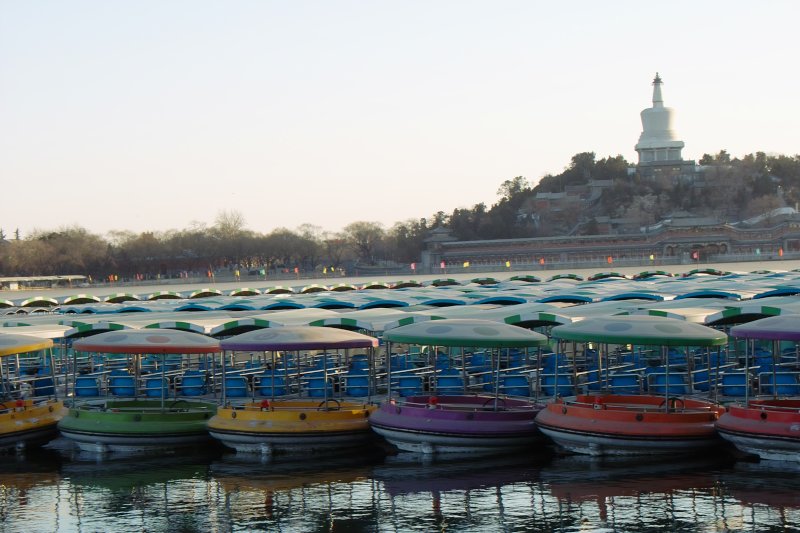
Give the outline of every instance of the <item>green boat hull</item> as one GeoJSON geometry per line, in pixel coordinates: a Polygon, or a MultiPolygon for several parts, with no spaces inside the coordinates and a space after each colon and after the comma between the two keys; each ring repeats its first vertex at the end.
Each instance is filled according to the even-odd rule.
{"type": "Polygon", "coordinates": [[[216,403],[200,401],[169,400],[162,405],[160,400],[99,400],[89,401],[71,407],[58,426],[62,436],[76,443],[82,450],[97,452],[122,452],[135,453],[194,446],[203,446],[212,442],[207,430],[207,422],[216,412],[216,403]]]}

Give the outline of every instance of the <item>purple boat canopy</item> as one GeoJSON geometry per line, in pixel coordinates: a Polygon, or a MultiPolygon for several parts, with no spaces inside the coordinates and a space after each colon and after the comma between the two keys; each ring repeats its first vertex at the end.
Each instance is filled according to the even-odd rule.
{"type": "Polygon", "coordinates": [[[73,343],[73,348],[78,351],[91,352],[139,354],[181,354],[220,353],[221,349],[219,341],[201,334],[188,331],[161,329],[144,329],[140,330],[126,329],[127,330],[110,331],[77,340],[73,343]]]}
{"type": "Polygon", "coordinates": [[[378,340],[372,337],[347,330],[325,327],[303,326],[284,326],[284,327],[255,330],[224,339],[221,343],[222,349],[226,350],[247,351],[287,351],[321,349],[338,349],[378,347],[378,340]]]}
{"type": "Polygon", "coordinates": [[[746,338],[768,340],[777,340],[800,341],[800,315],[780,315],[778,316],[773,316],[734,326],[730,331],[731,336],[738,338],[746,338]]]}

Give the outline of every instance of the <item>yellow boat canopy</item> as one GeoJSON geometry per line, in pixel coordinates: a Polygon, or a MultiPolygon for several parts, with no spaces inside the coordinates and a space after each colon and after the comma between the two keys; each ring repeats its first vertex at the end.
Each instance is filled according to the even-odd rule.
{"type": "Polygon", "coordinates": [[[53,344],[52,340],[48,339],[44,339],[27,335],[0,333],[0,357],[14,355],[51,348],[53,344]]]}

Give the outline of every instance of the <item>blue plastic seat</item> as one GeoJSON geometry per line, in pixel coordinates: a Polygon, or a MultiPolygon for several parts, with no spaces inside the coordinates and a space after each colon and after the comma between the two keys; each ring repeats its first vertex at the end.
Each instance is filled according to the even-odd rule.
{"type": "Polygon", "coordinates": [[[346,394],[349,396],[358,397],[364,397],[369,395],[369,377],[364,371],[364,369],[353,369],[346,373],[344,377],[346,394]]]}
{"type": "Polygon", "coordinates": [[[421,376],[413,375],[406,376],[398,377],[396,389],[398,390],[401,397],[407,397],[421,394],[423,390],[423,381],[421,376]]]}
{"type": "Polygon", "coordinates": [[[326,389],[327,391],[327,396],[332,396],[333,392],[333,387],[329,380],[324,376],[322,372],[313,372],[307,379],[306,386],[307,392],[309,397],[317,398],[326,396],[326,389]]]}
{"type": "Polygon", "coordinates": [[[75,383],[75,397],[95,397],[99,396],[99,390],[98,379],[94,376],[77,376],[75,383]]]}
{"type": "Polygon", "coordinates": [[[109,375],[108,382],[109,392],[114,395],[119,396],[135,396],[135,378],[126,372],[115,370],[109,375]]]}
{"type": "Polygon", "coordinates": [[[160,398],[169,396],[169,379],[158,377],[149,377],[144,380],[144,392],[146,397],[156,397],[160,398]]]}
{"type": "Polygon", "coordinates": [[[608,375],[607,371],[600,372],[596,367],[592,367],[586,375],[586,383],[588,391],[598,391],[602,389],[605,384],[606,379],[605,378],[610,379],[608,375]]]}
{"type": "Polygon", "coordinates": [[[609,389],[614,394],[632,395],[641,394],[642,390],[640,376],[636,374],[612,374],[609,378],[609,389]]]}
{"type": "Polygon", "coordinates": [[[772,372],[759,374],[759,385],[762,392],[766,394],[771,394],[783,396],[793,396],[800,395],[800,384],[796,373],[775,372],[774,377],[772,372]]]}
{"type": "Polygon", "coordinates": [[[668,363],[671,365],[686,365],[687,363],[686,353],[682,351],[674,349],[669,349],[667,356],[668,363]]]}
{"type": "Polygon", "coordinates": [[[490,366],[490,361],[486,354],[482,352],[471,354],[469,365],[472,372],[480,372],[484,371],[489,370],[490,366]]]}
{"type": "Polygon", "coordinates": [[[567,361],[565,355],[560,353],[558,354],[551,354],[553,353],[543,356],[542,361],[542,365],[545,372],[549,373],[553,373],[556,367],[562,367],[566,366],[567,361]]]}
{"type": "Polygon", "coordinates": [[[436,376],[435,383],[436,391],[441,394],[464,394],[464,381],[460,371],[453,369],[446,369],[448,370],[443,370],[436,376]]]}
{"type": "Polygon", "coordinates": [[[514,396],[523,396],[527,397],[531,394],[529,381],[527,376],[523,374],[509,374],[501,377],[500,380],[500,392],[507,395],[514,396]]]}
{"type": "Polygon", "coordinates": [[[684,395],[690,393],[687,386],[684,373],[653,373],[648,376],[649,382],[649,387],[648,389],[651,394],[669,394],[684,395]]]}
{"type": "Polygon", "coordinates": [[[258,378],[258,383],[257,390],[260,395],[269,397],[285,395],[287,392],[286,379],[277,373],[273,376],[271,372],[263,372],[258,378]]]}
{"type": "Polygon", "coordinates": [[[243,376],[227,376],[224,383],[225,387],[226,397],[231,398],[244,398],[248,396],[248,384],[247,379],[243,376]]]}
{"type": "Polygon", "coordinates": [[[731,396],[740,397],[745,396],[749,386],[749,375],[744,372],[725,372],[721,377],[719,387],[720,394],[724,396],[731,396]]]}
{"type": "Polygon", "coordinates": [[[55,390],[52,378],[50,377],[41,377],[34,380],[33,385],[34,388],[33,392],[34,396],[51,396],[54,394],[55,390]]]}
{"type": "Polygon", "coordinates": [[[512,353],[509,359],[509,367],[514,368],[520,367],[526,365],[526,357],[524,353],[512,353]]]}
{"type": "Polygon", "coordinates": [[[494,392],[495,384],[495,372],[487,372],[480,375],[480,381],[482,384],[482,389],[487,392],[494,392]]]}
{"type": "Polygon", "coordinates": [[[446,369],[450,368],[450,360],[448,354],[438,353],[435,361],[435,365],[434,365],[436,369],[446,369]]]}
{"type": "Polygon", "coordinates": [[[366,355],[362,354],[353,355],[350,361],[350,368],[354,370],[364,370],[369,368],[369,361],[366,355]]]}
{"type": "Polygon", "coordinates": [[[713,371],[709,370],[709,368],[702,366],[692,373],[692,388],[696,391],[706,392],[710,390],[713,378],[713,371]]]}
{"type": "Polygon", "coordinates": [[[199,396],[205,394],[206,390],[205,381],[205,376],[202,372],[195,370],[186,370],[181,380],[180,394],[184,396],[199,396]]]}
{"type": "Polygon", "coordinates": [[[410,361],[406,355],[396,355],[391,357],[391,367],[393,371],[399,371],[404,370],[411,369],[415,366],[412,361],[410,361]]]}
{"type": "Polygon", "coordinates": [[[561,374],[559,375],[542,375],[541,380],[541,391],[544,396],[569,396],[573,394],[573,389],[572,380],[569,375],[561,374]]]}

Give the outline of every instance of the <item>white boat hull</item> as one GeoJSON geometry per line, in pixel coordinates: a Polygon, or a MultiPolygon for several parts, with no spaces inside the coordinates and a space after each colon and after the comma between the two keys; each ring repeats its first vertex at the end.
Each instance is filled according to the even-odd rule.
{"type": "Polygon", "coordinates": [[[611,436],[599,434],[581,433],[557,430],[550,427],[544,427],[540,426],[540,430],[555,443],[570,452],[595,456],[609,455],[618,456],[624,456],[685,453],[705,448],[709,448],[721,444],[717,438],[699,439],[688,440],[679,438],[671,438],[660,436],[652,438],[639,438],[623,436],[611,436]]]}
{"type": "Polygon", "coordinates": [[[372,425],[374,431],[400,450],[426,454],[451,453],[466,453],[479,454],[496,453],[513,449],[520,449],[541,441],[541,437],[537,436],[511,437],[493,437],[448,435],[402,430],[372,425]]]}

